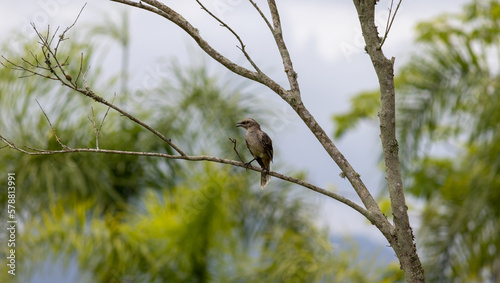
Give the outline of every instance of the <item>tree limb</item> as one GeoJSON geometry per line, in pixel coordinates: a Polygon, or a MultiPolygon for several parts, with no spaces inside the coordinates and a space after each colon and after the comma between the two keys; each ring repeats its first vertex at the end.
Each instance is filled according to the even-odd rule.
{"type": "Polygon", "coordinates": [[[55,130],[55,129],[49,119],[47,115],[43,109],[38,101],[39,100],[35,100],[49,124],[50,127],[55,137],[57,142],[59,143],[62,148],[67,149],[68,149],[68,147],[62,143],[61,139],[58,136],[55,130]]]}
{"type": "Polygon", "coordinates": [[[254,1],[250,0],[249,1],[254,7],[257,10],[261,17],[265,22],[272,33],[274,34],[274,30],[271,24],[268,20],[267,18],[262,11],[254,1]]]}
{"type": "MultiPolygon", "coordinates": [[[[65,145],[60,145],[64,148],[60,150],[52,150],[38,149],[25,146],[27,148],[31,150],[31,151],[26,150],[17,146],[13,143],[0,135],[0,141],[4,142],[8,147],[28,155],[49,155],[85,152],[111,154],[142,156],[148,156],[159,157],[169,159],[176,159],[194,161],[205,161],[231,165],[259,172],[262,172],[263,168],[257,167],[233,160],[210,156],[200,155],[201,156],[179,155],[173,155],[162,153],[113,150],[94,148],[70,148],[65,145]]],[[[371,222],[375,221],[375,220],[371,213],[357,204],[342,196],[311,184],[307,182],[272,171],[267,174],[283,180],[294,183],[334,199],[349,206],[367,218],[371,222]]]]}
{"type": "Polygon", "coordinates": [[[140,2],[136,2],[128,0],[110,0],[112,1],[140,8],[157,14],[169,20],[184,30],[187,34],[193,38],[200,47],[206,53],[231,71],[239,75],[260,83],[268,87],[283,97],[287,95],[286,90],[273,80],[263,73],[255,72],[247,69],[233,62],[221,54],[200,36],[199,30],[195,27],[181,15],[166,5],[156,0],[144,0],[140,2]],[[143,2],[149,5],[141,4],[143,2]]]}
{"type": "Polygon", "coordinates": [[[402,0],[399,0],[399,1],[394,12],[394,14],[392,14],[392,9],[394,1],[395,0],[391,0],[390,8],[389,9],[389,13],[387,21],[386,28],[384,35],[384,36],[381,40],[379,47],[379,49],[382,47],[385,42],[387,38],[393,23],[397,13],[399,9],[402,2],[402,0]]]}
{"type": "Polygon", "coordinates": [[[290,55],[287,48],[283,38],[281,23],[279,14],[278,9],[274,0],[268,0],[269,10],[270,8],[273,24],[273,28],[272,30],[275,41],[280,53],[282,59],[285,72],[287,75],[292,93],[294,98],[300,97],[300,90],[297,78],[297,74],[294,70],[290,55]]]}
{"type": "Polygon", "coordinates": [[[254,68],[257,72],[258,73],[262,73],[262,72],[251,58],[249,54],[247,53],[245,49],[245,45],[238,34],[230,27],[224,22],[207,9],[199,0],[195,0],[201,7],[204,11],[205,11],[212,17],[216,20],[224,27],[230,31],[236,38],[239,42],[240,43],[240,47],[238,47],[242,52],[249,62],[254,68]]]}

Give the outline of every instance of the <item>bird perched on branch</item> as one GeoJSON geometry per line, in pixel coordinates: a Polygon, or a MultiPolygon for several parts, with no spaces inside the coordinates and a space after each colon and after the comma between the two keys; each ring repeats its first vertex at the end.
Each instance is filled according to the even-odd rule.
{"type": "Polygon", "coordinates": [[[245,138],[246,143],[247,147],[254,158],[250,162],[246,163],[247,166],[251,164],[255,159],[257,161],[263,170],[261,174],[261,190],[269,183],[271,176],[268,174],[270,170],[270,163],[273,159],[273,152],[272,141],[268,135],[263,131],[261,129],[259,124],[253,118],[247,118],[238,123],[237,122],[237,127],[242,127],[247,130],[245,138]]]}

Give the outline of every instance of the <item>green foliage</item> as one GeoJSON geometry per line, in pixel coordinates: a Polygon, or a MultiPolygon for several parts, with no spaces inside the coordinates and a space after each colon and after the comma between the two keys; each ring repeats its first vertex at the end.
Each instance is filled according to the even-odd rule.
{"type": "Polygon", "coordinates": [[[26,250],[32,251],[30,257],[41,258],[51,250],[66,253],[68,257],[76,254],[82,270],[91,271],[98,282],[119,282],[123,277],[143,282],[294,282],[368,282],[367,269],[363,262],[356,263],[357,254],[351,249],[341,253],[332,251],[326,231],[318,230],[310,221],[311,213],[306,211],[304,202],[292,196],[287,188],[274,192],[263,192],[258,189],[249,189],[249,178],[212,164],[207,164],[201,172],[191,171],[194,177],[174,188],[174,192],[147,190],[138,204],[128,208],[126,212],[110,214],[92,200],[51,203],[47,212],[26,222],[29,230],[22,239],[26,250]]]}
{"type": "Polygon", "coordinates": [[[380,107],[380,91],[374,91],[372,92],[363,92],[351,98],[351,109],[347,113],[334,115],[333,117],[336,127],[334,135],[337,139],[348,131],[356,127],[360,120],[367,119],[374,119],[377,112],[380,107]]]}
{"type": "Polygon", "coordinates": [[[404,68],[401,92],[406,103],[400,110],[407,116],[403,121],[401,134],[403,143],[416,159],[412,164],[412,177],[409,181],[409,191],[420,197],[425,198],[428,202],[423,214],[424,225],[421,232],[427,259],[427,275],[432,280],[447,280],[451,278],[465,282],[487,280],[498,276],[499,249],[500,213],[498,191],[500,187],[500,169],[497,158],[500,153],[499,117],[500,96],[498,85],[498,72],[493,62],[499,62],[500,33],[498,19],[498,1],[475,1],[465,7],[462,14],[442,17],[418,26],[419,39],[425,48],[425,55],[418,55],[404,68]],[[427,148],[436,143],[453,145],[457,153],[452,157],[434,157],[427,148]]]}
{"type": "MultiPolygon", "coordinates": [[[[426,202],[419,238],[423,247],[427,279],[432,282],[475,282],[494,281],[499,279],[500,245],[500,192],[500,122],[500,92],[498,64],[500,60],[500,3],[496,1],[477,0],[465,6],[461,14],[445,14],[417,26],[417,42],[420,49],[396,76],[397,122],[399,141],[407,191],[426,202]]],[[[356,114],[358,106],[353,104],[353,110],[344,116],[353,119],[340,125],[352,124],[366,116],[356,114]]],[[[374,115],[377,105],[365,112],[374,115]]],[[[366,93],[361,93],[353,101],[366,97],[366,93]]]]}

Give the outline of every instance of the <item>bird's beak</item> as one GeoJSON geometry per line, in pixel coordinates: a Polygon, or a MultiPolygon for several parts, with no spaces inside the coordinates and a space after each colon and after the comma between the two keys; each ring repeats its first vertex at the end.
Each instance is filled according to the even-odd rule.
{"type": "Polygon", "coordinates": [[[235,127],[243,127],[243,123],[241,122],[236,123],[237,126],[235,127]]]}

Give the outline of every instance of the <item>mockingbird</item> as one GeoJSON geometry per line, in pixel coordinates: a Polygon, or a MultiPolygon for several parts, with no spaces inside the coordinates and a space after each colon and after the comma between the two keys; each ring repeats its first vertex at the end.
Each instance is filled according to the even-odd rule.
{"type": "Polygon", "coordinates": [[[245,138],[246,144],[254,159],[247,163],[246,162],[247,166],[251,164],[255,159],[257,161],[263,170],[261,174],[261,190],[269,183],[271,175],[268,175],[270,168],[270,163],[273,159],[273,152],[272,141],[268,135],[263,131],[261,130],[260,126],[253,118],[247,118],[238,123],[237,122],[237,127],[242,127],[247,130],[245,138]]]}

